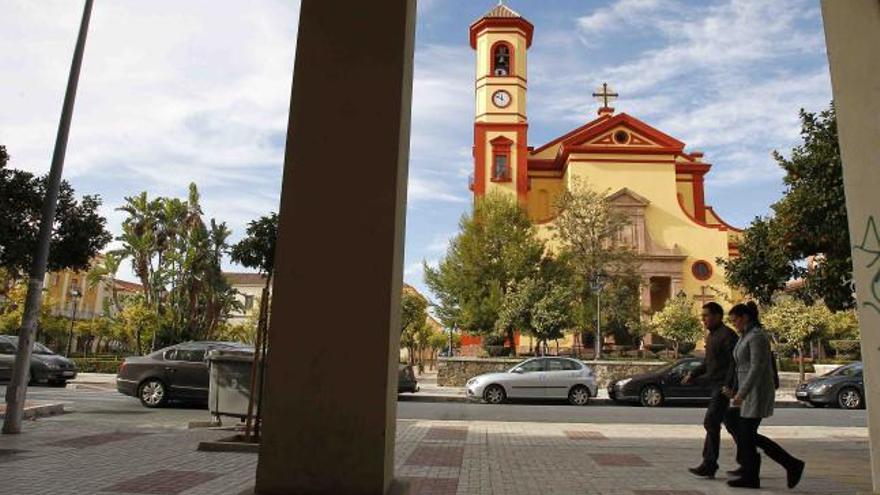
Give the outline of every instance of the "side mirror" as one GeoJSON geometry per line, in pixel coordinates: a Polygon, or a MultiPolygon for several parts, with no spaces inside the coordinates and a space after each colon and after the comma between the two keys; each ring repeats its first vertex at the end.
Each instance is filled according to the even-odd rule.
{"type": "Polygon", "coordinates": [[[516,369],[512,370],[513,373],[520,374],[524,373],[524,370],[521,368],[514,368],[516,369]]]}

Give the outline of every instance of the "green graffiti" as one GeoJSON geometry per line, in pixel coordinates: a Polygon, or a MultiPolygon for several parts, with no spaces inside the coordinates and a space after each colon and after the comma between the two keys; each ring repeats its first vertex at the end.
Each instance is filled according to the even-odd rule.
{"type": "Polygon", "coordinates": [[[864,267],[870,270],[876,270],[870,282],[870,296],[873,300],[863,301],[862,305],[872,308],[880,314],[880,262],[880,234],[873,216],[869,216],[861,244],[853,246],[854,249],[869,254],[869,261],[864,267]]]}

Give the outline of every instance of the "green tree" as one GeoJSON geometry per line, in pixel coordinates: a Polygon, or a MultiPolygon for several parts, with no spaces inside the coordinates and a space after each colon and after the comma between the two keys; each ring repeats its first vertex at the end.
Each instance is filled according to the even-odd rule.
{"type": "Polygon", "coordinates": [[[772,207],[780,224],[782,236],[780,242],[791,260],[797,261],[812,257],[812,266],[796,265],[795,275],[804,278],[806,292],[815,300],[821,300],[833,311],[854,307],[851,251],[835,108],[833,102],[828,109],[818,113],[800,112],[803,144],[793,149],[787,159],[778,153],[774,153],[777,162],[785,172],[784,183],[786,187],[784,197],[772,207]]]}
{"type": "Polygon", "coordinates": [[[127,214],[122,226],[122,233],[118,238],[122,246],[116,253],[123,259],[129,259],[143,287],[143,298],[141,303],[153,311],[159,324],[157,338],[161,345],[187,340],[201,340],[215,338],[219,327],[240,304],[235,297],[235,292],[223,276],[221,269],[222,258],[229,248],[228,239],[231,233],[224,223],[219,223],[212,219],[206,224],[203,217],[198,190],[194,183],[190,185],[187,201],[174,198],[158,198],[150,200],[145,191],[137,196],[126,198],[126,204],[118,209],[127,214]]]}
{"type": "Polygon", "coordinates": [[[587,330],[595,325],[598,292],[595,283],[597,277],[604,280],[601,296],[606,302],[599,317],[604,322],[616,333],[624,333],[629,323],[640,320],[638,259],[632,247],[619,242],[619,233],[630,221],[626,213],[614,207],[607,193],[594,190],[588,183],[575,182],[571,188],[559,196],[556,208],[559,213],[552,228],[555,238],[559,241],[561,248],[559,259],[568,264],[572,275],[575,307],[574,314],[575,323],[584,335],[584,342],[591,333],[587,330]]]}
{"type": "Polygon", "coordinates": [[[685,343],[694,343],[704,335],[704,331],[700,321],[694,313],[694,304],[686,295],[680,294],[666,302],[663,309],[653,315],[652,325],[654,330],[662,337],[672,342],[674,347],[674,356],[678,360],[680,344],[685,343]]]}
{"type": "MultiPolygon", "coordinates": [[[[21,326],[27,289],[27,284],[23,281],[19,281],[9,288],[4,306],[0,312],[0,333],[4,334],[17,335],[21,326]]],[[[66,342],[69,319],[53,316],[51,311],[52,300],[45,296],[40,311],[37,333],[38,340],[58,349],[66,342]]]]}
{"type": "MultiPolygon", "coordinates": [[[[473,214],[464,216],[460,222],[460,232],[451,242],[446,254],[436,269],[425,264],[425,282],[438,299],[437,314],[444,325],[486,336],[496,334],[498,316],[506,294],[520,281],[536,274],[545,251],[544,243],[537,238],[535,228],[524,210],[506,195],[494,193],[477,200],[473,214]]],[[[504,333],[515,355],[514,328],[508,327],[504,333]]]]}
{"type": "Polygon", "coordinates": [[[416,364],[416,357],[421,355],[419,351],[429,344],[431,330],[427,324],[427,308],[428,304],[424,297],[419,294],[413,289],[405,287],[402,292],[401,298],[401,334],[400,345],[408,350],[410,364],[416,364]]]}
{"type": "Polygon", "coordinates": [[[823,305],[819,304],[810,306],[800,299],[787,297],[779,300],[764,312],[763,323],[779,351],[796,351],[799,363],[800,381],[805,381],[805,369],[803,360],[806,343],[826,326],[832,313],[823,305]]]}
{"type": "MultiPolygon", "coordinates": [[[[0,266],[5,270],[7,287],[28,274],[37,242],[42,207],[47,181],[47,176],[38,177],[28,172],[8,168],[9,157],[4,146],[0,146],[0,266]]],[[[98,212],[102,201],[98,195],[87,195],[77,200],[73,189],[67,181],[62,181],[59,192],[54,228],[51,239],[48,270],[55,271],[66,269],[87,270],[91,260],[112,238],[106,227],[106,221],[98,212]]]]}
{"type": "Polygon", "coordinates": [[[745,294],[766,306],[772,304],[773,297],[785,288],[786,284],[794,274],[794,265],[780,242],[784,235],[780,223],[773,219],[757,217],[744,232],[739,247],[739,256],[728,260],[718,259],[718,263],[725,268],[726,276],[729,285],[740,288],[745,294]]]}

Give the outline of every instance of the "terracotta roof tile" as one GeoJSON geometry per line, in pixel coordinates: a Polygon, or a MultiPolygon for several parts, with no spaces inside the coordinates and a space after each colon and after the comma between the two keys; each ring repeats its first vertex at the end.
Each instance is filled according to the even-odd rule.
{"type": "Polygon", "coordinates": [[[494,7],[481,18],[521,18],[522,16],[502,3],[498,2],[500,3],[494,7]]]}

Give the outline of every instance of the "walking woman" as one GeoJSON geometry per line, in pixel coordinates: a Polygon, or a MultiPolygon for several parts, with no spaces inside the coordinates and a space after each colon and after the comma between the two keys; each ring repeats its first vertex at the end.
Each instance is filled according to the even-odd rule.
{"type": "Polygon", "coordinates": [[[729,426],[734,430],[737,447],[737,459],[741,462],[740,478],[727,481],[731,487],[760,488],[760,473],[761,459],[756,448],[761,447],[767,455],[786,468],[788,487],[792,488],[800,481],[804,468],[804,463],[792,456],[776,443],[757,432],[762,419],[772,415],[775,401],[775,389],[770,342],[760,323],[757,305],[751,302],[734,306],[730,311],[731,318],[741,336],[734,349],[735,371],[733,388],[727,392],[733,396],[733,407],[739,407],[739,415],[731,410],[729,426]]]}

